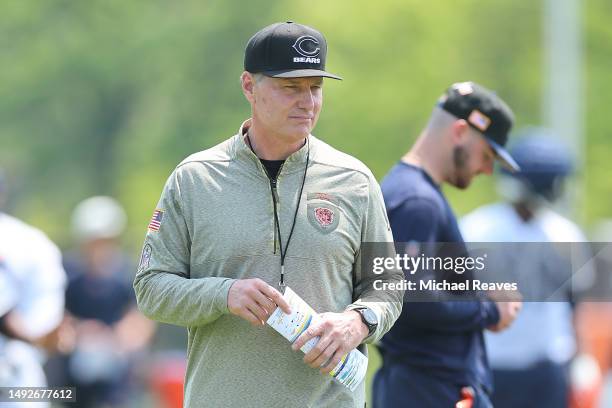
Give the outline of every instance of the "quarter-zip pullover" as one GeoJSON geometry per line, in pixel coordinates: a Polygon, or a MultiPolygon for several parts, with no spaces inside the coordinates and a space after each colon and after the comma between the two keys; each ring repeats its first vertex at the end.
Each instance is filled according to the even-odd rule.
{"type": "MultiPolygon", "coordinates": [[[[393,242],[379,186],[369,169],[357,159],[338,151],[311,135],[308,143],[287,158],[272,186],[262,164],[243,140],[248,120],[235,136],[212,148],[192,155],[179,164],[167,181],[146,237],[138,272],[134,284],[139,306],[144,314],[158,321],[184,326],[188,329],[188,361],[185,386],[185,407],[363,407],[365,398],[364,383],[353,393],[333,379],[306,365],[301,352],[293,352],[288,342],[268,326],[255,327],[228,312],[227,299],[229,288],[236,279],[259,278],[277,288],[280,276],[280,253],[276,247],[274,207],[276,201],[281,237],[288,237],[298,200],[300,204],[294,232],[285,260],[285,282],[318,312],[341,312],[348,309],[367,306],[377,314],[379,321],[377,330],[365,340],[374,342],[387,332],[401,311],[402,293],[377,291],[365,284],[360,255],[363,242],[393,242]],[[302,194],[298,198],[309,148],[309,166],[302,194]],[[277,195],[274,201],[269,197],[275,190],[277,195]]],[[[383,277],[389,281],[401,281],[403,272],[393,271],[383,277]]]]}

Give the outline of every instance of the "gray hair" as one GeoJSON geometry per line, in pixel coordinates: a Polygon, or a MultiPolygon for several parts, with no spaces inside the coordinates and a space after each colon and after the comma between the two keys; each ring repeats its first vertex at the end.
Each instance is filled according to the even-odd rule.
{"type": "Polygon", "coordinates": [[[257,83],[261,81],[265,76],[263,73],[253,73],[252,75],[255,83],[257,83]]]}
{"type": "MultiPolygon", "coordinates": [[[[263,73],[248,73],[252,76],[254,83],[257,83],[261,81],[265,76],[263,73]]],[[[239,79],[240,83],[242,81],[241,76],[239,79]]]]}

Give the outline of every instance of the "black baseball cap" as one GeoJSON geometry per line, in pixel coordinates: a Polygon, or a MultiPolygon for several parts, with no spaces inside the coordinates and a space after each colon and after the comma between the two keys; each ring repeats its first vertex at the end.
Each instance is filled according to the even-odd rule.
{"type": "Polygon", "coordinates": [[[514,121],[514,114],[507,104],[492,91],[474,82],[462,82],[451,85],[439,100],[438,106],[460,119],[464,119],[472,127],[483,134],[503,167],[513,172],[520,170],[520,167],[505,148],[509,133],[514,121]]]}
{"type": "Polygon", "coordinates": [[[245,50],[244,65],[244,70],[253,73],[262,73],[267,76],[279,78],[288,78],[321,76],[340,80],[343,78],[325,71],[325,62],[327,50],[327,45],[324,36],[314,28],[289,21],[267,26],[252,36],[248,42],[245,50]]]}

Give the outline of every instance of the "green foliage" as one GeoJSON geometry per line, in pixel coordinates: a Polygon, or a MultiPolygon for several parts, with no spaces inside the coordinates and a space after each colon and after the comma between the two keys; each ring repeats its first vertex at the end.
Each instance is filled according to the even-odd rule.
{"type": "MultiPolygon", "coordinates": [[[[515,110],[520,125],[539,123],[542,81],[541,17],[542,7],[539,2],[503,0],[480,2],[473,0],[442,1],[382,0],[376,3],[361,1],[236,2],[232,1],[125,2],[116,0],[19,2],[8,0],[0,6],[0,57],[4,64],[0,74],[0,165],[6,169],[12,182],[11,211],[43,228],[64,246],[71,242],[67,227],[71,209],[79,200],[94,194],[116,195],[125,205],[131,220],[126,242],[137,253],[148,220],[167,176],[178,162],[191,153],[209,147],[232,135],[250,112],[238,85],[245,42],[254,31],[272,22],[291,19],[320,28],[329,40],[328,69],[346,78],[343,82],[326,81],[324,110],[314,134],[363,160],[380,179],[418,135],[439,95],[452,81],[475,80],[498,91],[515,110]]],[[[606,0],[591,0],[584,4],[588,138],[585,177],[586,220],[612,215],[605,199],[612,191],[605,169],[612,149],[607,133],[607,100],[612,93],[612,84],[607,80],[612,42],[612,29],[608,23],[612,8],[606,0]]],[[[469,192],[448,191],[454,207],[461,213],[495,198],[491,180],[482,179],[469,192]]]]}
{"type": "Polygon", "coordinates": [[[612,12],[612,3],[605,0],[590,0],[586,3],[585,18],[585,33],[584,43],[586,59],[585,96],[587,103],[584,109],[586,120],[586,157],[582,176],[584,181],[586,202],[585,209],[588,220],[611,216],[610,197],[612,197],[612,183],[608,173],[612,154],[612,132],[609,119],[610,115],[608,111],[612,103],[612,82],[610,78],[612,55],[612,27],[609,23],[612,12]]]}

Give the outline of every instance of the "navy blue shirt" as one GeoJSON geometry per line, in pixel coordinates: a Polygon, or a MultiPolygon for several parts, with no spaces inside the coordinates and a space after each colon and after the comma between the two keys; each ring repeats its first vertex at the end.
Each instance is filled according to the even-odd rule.
{"type": "Polygon", "coordinates": [[[109,262],[109,268],[114,269],[104,276],[98,276],[88,273],[87,264],[83,258],[75,253],[67,253],[64,258],[64,265],[69,281],[65,294],[66,308],[71,314],[80,319],[91,319],[100,321],[109,326],[113,325],[121,320],[130,308],[135,306],[135,295],[128,279],[132,270],[130,262],[123,258],[118,258],[113,262],[109,262]]]}
{"type": "MultiPolygon", "coordinates": [[[[381,340],[380,348],[385,360],[399,361],[428,374],[457,385],[479,385],[490,391],[493,386],[484,344],[483,329],[499,321],[499,313],[495,304],[489,301],[465,300],[466,301],[405,302],[400,316],[392,328],[381,340]]],[[[443,243],[447,242],[458,243],[464,242],[458,227],[456,218],[439,187],[423,169],[399,161],[383,180],[381,186],[395,242],[407,242],[414,241],[424,244],[443,243]]]]}

